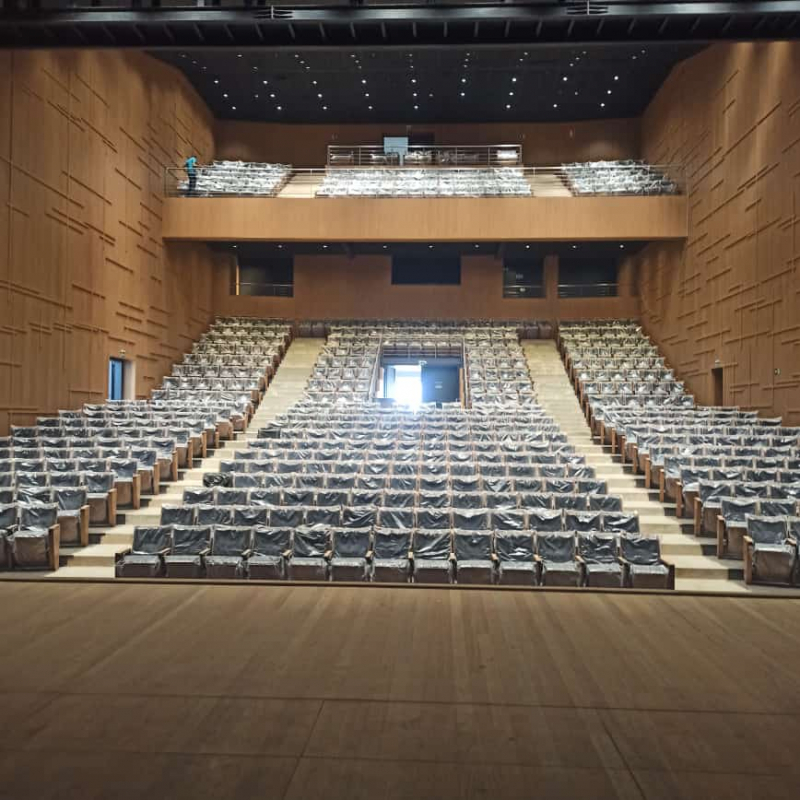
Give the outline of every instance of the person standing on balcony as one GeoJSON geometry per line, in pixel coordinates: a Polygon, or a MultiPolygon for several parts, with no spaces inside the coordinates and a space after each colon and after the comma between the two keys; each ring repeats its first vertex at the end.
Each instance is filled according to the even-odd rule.
{"type": "Polygon", "coordinates": [[[185,162],[185,168],[188,179],[188,194],[193,194],[195,191],[197,180],[197,159],[194,155],[190,155],[185,162]]]}

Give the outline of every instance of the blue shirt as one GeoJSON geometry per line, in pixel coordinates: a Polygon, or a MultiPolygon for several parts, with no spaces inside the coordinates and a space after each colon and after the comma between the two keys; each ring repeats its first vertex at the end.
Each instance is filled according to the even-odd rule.
{"type": "Polygon", "coordinates": [[[188,174],[192,174],[195,172],[195,168],[197,163],[197,157],[191,156],[186,159],[185,166],[188,174]]]}

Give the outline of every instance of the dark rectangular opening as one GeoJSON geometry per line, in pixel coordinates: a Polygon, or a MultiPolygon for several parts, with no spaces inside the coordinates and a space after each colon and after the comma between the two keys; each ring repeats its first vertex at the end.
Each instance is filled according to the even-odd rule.
{"type": "Polygon", "coordinates": [[[724,390],[723,369],[721,366],[712,368],[711,372],[712,376],[713,400],[713,406],[724,406],[724,390]]]}
{"type": "Polygon", "coordinates": [[[456,254],[452,255],[447,254],[435,256],[401,255],[394,255],[392,259],[392,284],[399,285],[459,285],[461,276],[460,256],[456,254]]]}
{"type": "Polygon", "coordinates": [[[266,296],[293,297],[293,257],[239,257],[237,264],[236,294],[244,296],[266,296]]]}
{"type": "Polygon", "coordinates": [[[505,257],[503,267],[503,298],[541,298],[545,296],[544,277],[544,265],[543,258],[531,257],[505,257]]]}
{"type": "Polygon", "coordinates": [[[108,382],[108,400],[120,400],[124,399],[124,359],[112,358],[109,359],[108,382]]]}
{"type": "Polygon", "coordinates": [[[606,257],[568,257],[559,259],[558,297],[562,298],[581,297],[608,297],[617,296],[617,259],[606,257]]]}

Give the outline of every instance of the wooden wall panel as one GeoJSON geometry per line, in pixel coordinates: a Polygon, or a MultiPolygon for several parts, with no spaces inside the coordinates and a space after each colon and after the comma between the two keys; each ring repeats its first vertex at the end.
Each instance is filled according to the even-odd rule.
{"type": "Polygon", "coordinates": [[[462,259],[461,284],[457,286],[392,286],[391,281],[391,258],[378,256],[357,256],[353,258],[333,256],[299,256],[294,259],[294,298],[238,297],[229,295],[229,267],[217,270],[216,309],[217,314],[240,314],[284,317],[300,319],[337,318],[428,318],[451,319],[477,318],[558,320],[638,316],[638,299],[627,292],[618,298],[558,299],[555,279],[548,282],[548,298],[526,300],[502,298],[502,263],[490,256],[467,256],[462,259]]]}
{"type": "Polygon", "coordinates": [[[686,162],[689,185],[689,237],[686,243],[652,243],[632,261],[638,277],[643,323],[702,403],[713,401],[711,370],[717,359],[724,368],[725,402],[784,417],[789,423],[800,424],[800,217],[800,42],[718,44],[676,67],[648,109],[643,119],[643,150],[647,160],[686,162]]]}
{"type": "Polygon", "coordinates": [[[164,244],[161,234],[163,210],[163,168],[195,152],[204,160],[214,156],[213,120],[200,98],[177,71],[142,54],[92,51],[7,51],[0,53],[0,165],[0,248],[0,436],[13,424],[26,424],[39,415],[105,398],[107,387],[107,358],[124,350],[136,363],[137,395],[144,396],[207,325],[211,317],[214,257],[204,244],[164,244]]]}
{"type": "Polygon", "coordinates": [[[163,235],[166,239],[224,241],[316,241],[326,242],[447,241],[464,242],[591,240],[649,240],[684,238],[687,233],[687,206],[685,196],[641,197],[594,197],[477,198],[410,198],[406,199],[338,198],[295,199],[283,198],[182,198],[168,198],[165,203],[163,235]]]}
{"type": "MultiPolygon", "coordinates": [[[[557,165],[565,162],[603,159],[638,158],[640,151],[640,119],[619,119],[562,123],[446,124],[413,126],[414,131],[433,132],[439,145],[522,144],[525,163],[531,165],[557,165]]],[[[319,167],[326,163],[328,145],[380,144],[384,135],[407,135],[411,127],[403,124],[388,125],[378,124],[307,125],[218,121],[216,127],[217,156],[221,158],[290,163],[297,167],[319,167]]]]}

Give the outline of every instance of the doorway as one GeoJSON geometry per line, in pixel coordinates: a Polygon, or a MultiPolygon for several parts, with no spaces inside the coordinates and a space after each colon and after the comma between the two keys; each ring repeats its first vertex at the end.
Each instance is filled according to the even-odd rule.
{"type": "Polygon", "coordinates": [[[109,359],[108,380],[108,400],[120,400],[124,399],[125,380],[125,363],[123,359],[113,357],[109,359]]]}
{"type": "Polygon", "coordinates": [[[723,370],[723,366],[713,367],[711,371],[712,378],[713,406],[724,406],[724,391],[723,370]]]}

